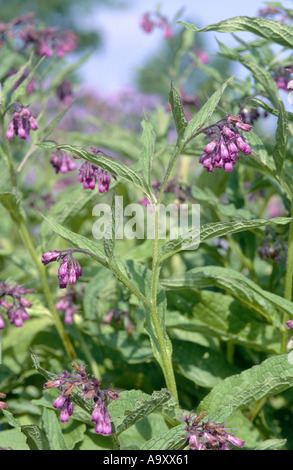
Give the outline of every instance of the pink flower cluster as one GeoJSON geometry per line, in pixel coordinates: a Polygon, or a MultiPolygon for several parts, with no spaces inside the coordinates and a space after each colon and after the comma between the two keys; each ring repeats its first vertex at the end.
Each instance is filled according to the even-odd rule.
{"type": "Polygon", "coordinates": [[[44,253],[42,256],[42,263],[45,265],[53,261],[60,261],[60,266],[58,272],[59,286],[61,289],[66,288],[67,284],[74,285],[78,279],[82,274],[82,270],[80,265],[73,257],[73,252],[81,250],[72,250],[52,251],[44,253]]]}
{"type": "MultiPolygon", "coordinates": [[[[35,291],[31,289],[26,289],[23,287],[16,284],[13,286],[3,282],[0,282],[0,307],[6,312],[9,322],[17,327],[23,327],[23,321],[28,320],[29,316],[26,309],[31,307],[32,303],[22,296],[35,291]],[[12,303],[6,299],[8,298],[11,299],[12,303]]],[[[4,329],[5,325],[2,315],[4,315],[0,308],[0,329],[4,329]]]]}
{"type": "Polygon", "coordinates": [[[167,39],[171,39],[173,36],[173,32],[172,27],[170,23],[165,16],[162,15],[158,12],[147,12],[142,15],[140,22],[140,26],[144,31],[144,32],[148,33],[152,32],[155,27],[157,27],[161,29],[163,29],[163,37],[167,39]]]}
{"type": "Polygon", "coordinates": [[[83,189],[91,189],[91,190],[95,189],[96,184],[98,181],[98,189],[101,194],[109,190],[111,179],[111,175],[104,170],[91,163],[86,161],[82,165],[79,171],[78,181],[83,183],[83,189]]]}
{"type": "Polygon", "coordinates": [[[111,426],[111,419],[107,407],[110,400],[117,400],[119,397],[118,392],[110,390],[102,390],[100,382],[93,376],[90,377],[85,371],[85,366],[79,366],[75,363],[71,363],[76,371],[74,375],[65,370],[61,375],[56,375],[53,381],[46,382],[44,385],[44,389],[58,388],[60,392],[60,396],[54,401],[53,405],[55,408],[60,410],[60,419],[62,423],[67,423],[74,410],[74,405],[71,393],[77,390],[79,391],[79,396],[87,400],[92,400],[95,404],[91,417],[91,421],[95,424],[95,433],[110,437],[112,431],[111,426]]]}
{"type": "Polygon", "coordinates": [[[71,156],[60,150],[53,153],[50,159],[50,160],[51,165],[55,168],[56,175],[60,172],[65,175],[68,171],[72,171],[77,169],[76,165],[74,161],[72,160],[71,156]]]}
{"type": "Polygon", "coordinates": [[[72,51],[76,48],[76,43],[77,37],[75,33],[69,30],[58,30],[53,27],[47,27],[42,30],[38,30],[34,25],[29,25],[19,33],[20,38],[24,41],[25,45],[34,45],[35,53],[40,56],[53,57],[54,50],[58,58],[63,58],[64,55],[72,51]]]}
{"type": "Polygon", "coordinates": [[[205,147],[202,155],[199,160],[207,170],[209,172],[213,172],[215,167],[218,168],[223,168],[227,172],[231,172],[233,169],[239,156],[239,151],[243,152],[246,155],[250,154],[251,150],[244,137],[239,131],[250,132],[252,128],[249,124],[243,122],[241,116],[228,116],[228,117],[209,127],[209,129],[205,132],[208,137],[215,137],[205,147]]]}
{"type": "Polygon", "coordinates": [[[64,318],[65,324],[70,325],[73,323],[73,318],[74,314],[78,312],[79,309],[77,305],[75,305],[74,300],[74,294],[75,293],[69,292],[64,296],[55,304],[55,308],[64,312],[64,318]]]}
{"type": "Polygon", "coordinates": [[[20,106],[18,110],[16,108],[14,111],[11,119],[8,125],[8,128],[6,133],[6,137],[8,140],[12,140],[14,135],[15,135],[25,140],[30,136],[30,130],[38,130],[38,125],[35,119],[31,113],[27,106],[20,106]]]}
{"type": "Polygon", "coordinates": [[[188,439],[190,450],[230,450],[230,444],[240,448],[244,448],[245,442],[241,439],[237,438],[226,429],[225,425],[216,424],[215,422],[203,421],[206,413],[202,412],[198,416],[191,413],[188,415],[183,411],[183,419],[187,425],[185,429],[187,432],[186,438],[188,439]]]}
{"type": "Polygon", "coordinates": [[[33,44],[35,51],[35,53],[40,56],[53,57],[54,50],[58,58],[62,58],[68,53],[75,49],[77,38],[76,34],[69,30],[58,29],[53,27],[47,27],[39,30],[35,24],[34,14],[27,14],[16,18],[7,23],[0,22],[0,45],[5,42],[9,38],[14,38],[23,42],[25,48],[33,44]]]}

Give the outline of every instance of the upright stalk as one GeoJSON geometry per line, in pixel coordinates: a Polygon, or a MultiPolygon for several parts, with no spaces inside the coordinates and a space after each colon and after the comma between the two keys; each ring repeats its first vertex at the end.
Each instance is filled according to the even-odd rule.
{"type": "Polygon", "coordinates": [[[171,358],[166,348],[162,328],[159,321],[157,313],[157,289],[159,278],[158,251],[159,220],[159,206],[157,203],[154,208],[155,224],[155,229],[153,251],[152,273],[151,284],[151,304],[150,309],[151,317],[159,345],[162,359],[162,369],[167,388],[176,400],[178,400],[178,396],[172,362],[171,358]]]}
{"type": "MultiPolygon", "coordinates": [[[[293,221],[291,221],[289,231],[288,249],[287,262],[287,266],[285,282],[285,299],[291,301],[292,301],[292,291],[293,269],[293,221]]],[[[282,354],[286,353],[286,347],[288,339],[288,333],[286,329],[282,334],[281,351],[282,354]]],[[[289,314],[283,314],[283,324],[285,325],[289,318],[289,314]]],[[[291,202],[291,216],[293,219],[293,199],[291,202]]]]}

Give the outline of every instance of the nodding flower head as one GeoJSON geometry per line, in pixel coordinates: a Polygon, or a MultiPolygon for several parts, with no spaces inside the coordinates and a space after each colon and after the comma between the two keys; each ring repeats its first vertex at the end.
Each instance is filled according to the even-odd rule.
{"type": "Polygon", "coordinates": [[[28,108],[29,107],[23,106],[19,106],[17,110],[16,108],[13,113],[12,118],[8,124],[8,128],[6,134],[6,138],[10,141],[13,137],[15,135],[25,140],[30,136],[30,130],[38,130],[38,125],[35,119],[28,108]]]}
{"type": "MultiPolygon", "coordinates": [[[[100,168],[96,165],[86,161],[82,165],[79,171],[78,181],[83,183],[83,188],[92,190],[96,188],[96,183],[98,183],[98,189],[101,194],[109,190],[110,185],[111,181],[111,176],[115,177],[114,175],[110,175],[107,171],[100,168]]],[[[92,153],[96,154],[101,154],[106,156],[103,152],[98,149],[91,147],[92,153]]]]}
{"type": "Polygon", "coordinates": [[[5,323],[3,318],[3,314],[5,313],[10,323],[15,325],[17,327],[23,327],[23,322],[29,319],[29,316],[26,310],[31,307],[32,303],[28,299],[22,296],[35,291],[31,289],[26,289],[23,287],[16,284],[13,286],[4,282],[0,282],[0,329],[4,329],[5,323]]]}
{"type": "Polygon", "coordinates": [[[157,27],[158,28],[163,29],[163,37],[166,39],[171,39],[173,36],[173,32],[172,27],[170,23],[165,16],[158,12],[147,12],[142,15],[140,22],[140,26],[143,30],[145,33],[149,33],[153,31],[153,29],[157,27]]]}
{"type": "Polygon", "coordinates": [[[79,277],[82,275],[82,270],[80,265],[73,257],[74,251],[78,251],[80,250],[72,250],[52,251],[42,254],[42,263],[45,265],[53,261],[60,261],[60,266],[58,271],[59,287],[63,289],[67,287],[68,283],[71,285],[74,285],[79,277]]]}
{"type": "Polygon", "coordinates": [[[72,171],[76,170],[76,165],[74,161],[72,160],[71,156],[60,150],[58,150],[51,155],[50,161],[51,165],[55,168],[56,175],[60,172],[65,175],[68,171],[72,171]]]}
{"type": "Polygon", "coordinates": [[[230,444],[240,448],[244,447],[245,443],[242,439],[237,438],[227,430],[227,428],[223,425],[216,424],[215,422],[203,421],[206,413],[202,412],[198,415],[190,413],[188,416],[184,411],[182,420],[183,419],[186,424],[185,430],[187,431],[186,437],[189,443],[190,450],[230,450],[230,444]]]}
{"type": "Polygon", "coordinates": [[[53,407],[60,410],[60,421],[64,423],[68,422],[74,410],[74,405],[72,395],[73,390],[81,397],[94,403],[94,407],[92,411],[91,420],[95,425],[95,433],[110,436],[112,431],[111,426],[111,419],[107,407],[111,399],[116,401],[119,397],[119,393],[111,390],[102,390],[100,382],[93,376],[91,376],[85,372],[85,366],[79,366],[75,363],[71,363],[76,372],[72,374],[65,370],[61,375],[55,375],[54,380],[44,384],[44,389],[59,388],[59,396],[53,401],[53,407]]]}
{"type": "Polygon", "coordinates": [[[199,161],[206,168],[208,172],[213,172],[215,167],[218,168],[223,168],[227,172],[232,171],[237,161],[240,157],[238,152],[240,151],[247,155],[251,153],[251,150],[244,137],[239,131],[240,130],[247,132],[251,131],[251,125],[243,122],[241,116],[226,116],[228,117],[211,126],[205,132],[207,136],[214,138],[205,147],[199,161]]]}

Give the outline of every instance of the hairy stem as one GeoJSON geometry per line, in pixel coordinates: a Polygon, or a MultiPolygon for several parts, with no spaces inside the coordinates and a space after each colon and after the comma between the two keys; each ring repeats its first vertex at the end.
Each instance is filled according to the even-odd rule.
{"type": "MultiPolygon", "coordinates": [[[[290,224],[289,234],[288,247],[287,264],[287,268],[285,282],[285,299],[292,301],[292,291],[293,269],[293,220],[290,224]]],[[[282,335],[281,354],[286,353],[286,347],[288,339],[288,332],[286,328],[282,335]]],[[[283,314],[283,324],[285,325],[289,318],[289,314],[283,314]]],[[[293,200],[291,203],[291,216],[293,219],[293,200]]]]}
{"type": "Polygon", "coordinates": [[[152,272],[151,285],[151,304],[150,311],[154,329],[155,330],[160,349],[162,361],[162,369],[167,387],[170,393],[178,400],[178,396],[173,367],[171,358],[167,350],[164,338],[163,330],[160,324],[157,312],[157,291],[159,279],[158,248],[159,222],[159,206],[156,204],[154,208],[155,214],[155,232],[153,250],[152,272]]]}

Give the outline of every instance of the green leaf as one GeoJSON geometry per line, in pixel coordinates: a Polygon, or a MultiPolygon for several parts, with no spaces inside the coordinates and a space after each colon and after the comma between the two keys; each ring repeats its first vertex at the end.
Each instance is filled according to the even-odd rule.
{"type": "Polygon", "coordinates": [[[183,137],[186,128],[188,124],[188,120],[187,120],[181,100],[180,96],[174,87],[172,82],[171,87],[171,89],[169,93],[169,103],[170,103],[174,121],[179,139],[183,137]]]}
{"type": "MultiPolygon", "coordinates": [[[[82,210],[89,207],[97,201],[97,193],[94,191],[88,190],[82,190],[79,182],[76,187],[72,185],[64,190],[60,199],[53,207],[48,214],[48,220],[52,220],[62,225],[69,223],[77,218],[82,210]]],[[[39,236],[46,240],[48,246],[54,235],[49,233],[48,232],[48,223],[44,220],[41,224],[39,232],[39,236]]],[[[106,195],[106,193],[102,194],[99,194],[99,198],[103,199],[106,195]]],[[[111,188],[115,188],[116,184],[115,182],[111,188]]]]}
{"type": "Polygon", "coordinates": [[[51,448],[49,442],[45,433],[40,427],[34,424],[30,424],[32,425],[25,425],[21,426],[21,430],[23,434],[27,437],[27,443],[29,446],[31,451],[32,450],[51,450],[51,448]]]}
{"type": "Polygon", "coordinates": [[[161,279],[160,282],[163,286],[170,289],[187,288],[201,288],[215,286],[225,290],[237,298],[245,305],[255,310],[269,322],[274,324],[277,328],[283,328],[278,311],[292,315],[293,307],[293,303],[277,295],[262,289],[256,284],[242,274],[234,270],[216,266],[205,266],[207,267],[193,269],[181,275],[172,277],[168,279],[161,279]]]}
{"type": "Polygon", "coordinates": [[[10,92],[22,76],[25,71],[26,70],[30,68],[32,61],[33,55],[31,55],[28,61],[24,64],[18,69],[17,73],[11,76],[6,79],[2,88],[1,98],[2,98],[4,104],[7,105],[7,102],[8,96],[10,92]]]}
{"type": "Polygon", "coordinates": [[[150,439],[144,444],[140,448],[140,450],[177,450],[183,445],[186,440],[186,429],[185,431],[186,424],[181,424],[173,428],[168,431],[164,431],[150,439]]]}
{"type": "Polygon", "coordinates": [[[284,225],[291,222],[291,218],[278,217],[271,219],[239,220],[231,222],[220,222],[205,224],[200,227],[200,229],[197,227],[189,231],[182,234],[179,238],[168,240],[161,248],[159,254],[159,262],[162,263],[169,257],[183,250],[195,249],[201,244],[212,238],[221,237],[231,233],[236,233],[265,226],[272,224],[270,223],[284,225]]]}
{"type": "Polygon", "coordinates": [[[173,398],[167,389],[163,389],[159,392],[155,391],[151,396],[144,394],[142,396],[134,394],[134,395],[129,392],[121,392],[118,400],[112,402],[109,406],[109,412],[112,420],[114,421],[116,429],[116,434],[119,435],[133,425],[152,413],[162,409],[163,405],[173,398]],[[125,395],[127,396],[127,400],[125,402],[125,395]],[[136,396],[135,400],[132,399],[136,396]]]}
{"type": "Polygon", "coordinates": [[[293,42],[293,32],[291,26],[281,22],[259,17],[254,17],[238,16],[221,21],[218,23],[210,25],[200,29],[192,24],[179,21],[183,26],[193,31],[202,32],[214,31],[221,32],[228,32],[247,31],[255,34],[270,41],[281,45],[291,49],[293,42]]]}
{"type": "MultiPolygon", "coordinates": [[[[117,217],[119,222],[119,214],[120,213],[116,214],[116,204],[115,200],[116,192],[114,191],[112,196],[111,213],[108,226],[106,229],[103,241],[103,247],[109,263],[111,261],[113,257],[113,256],[116,238],[116,221],[117,221],[116,217],[117,217]]],[[[119,206],[118,211],[121,209],[122,210],[119,206]]]]}
{"type": "Polygon", "coordinates": [[[269,450],[279,450],[283,449],[286,445],[287,441],[287,439],[269,439],[267,440],[266,440],[253,449],[256,451],[269,450]]]}
{"type": "Polygon", "coordinates": [[[12,192],[0,192],[0,202],[8,211],[13,220],[18,221],[22,218],[25,218],[25,214],[21,206],[22,195],[18,190],[16,187],[13,187],[11,191],[12,192]]]}
{"type": "Polygon", "coordinates": [[[219,383],[225,378],[240,371],[235,367],[227,362],[223,355],[220,352],[192,342],[186,341],[172,340],[173,350],[173,361],[177,366],[177,370],[185,377],[192,381],[198,386],[208,388],[212,388],[219,383]],[[187,350],[189,354],[185,354],[187,350]]]}
{"type": "Polygon", "coordinates": [[[98,244],[81,235],[77,234],[57,223],[43,216],[43,217],[53,231],[69,242],[78,249],[87,251],[89,256],[91,256],[105,266],[107,265],[105,254],[103,248],[98,244]]]}
{"type": "Polygon", "coordinates": [[[43,409],[43,416],[42,416],[44,427],[46,430],[47,436],[50,443],[51,450],[68,450],[63,434],[62,434],[60,422],[57,417],[55,411],[45,407],[43,409]]]}
{"type": "MultiPolygon", "coordinates": [[[[36,131],[33,135],[33,141],[36,146],[40,145],[41,143],[41,148],[43,148],[43,141],[47,141],[46,140],[52,133],[62,119],[65,115],[72,105],[73,104],[72,102],[69,106],[58,115],[49,123],[47,127],[43,128],[43,127],[36,131]]],[[[45,144],[47,149],[48,147],[48,143],[46,142],[45,144]]],[[[50,143],[50,147],[51,149],[51,145],[50,143]]]]}
{"type": "Polygon", "coordinates": [[[185,145],[191,140],[193,135],[197,133],[207,122],[210,118],[215,110],[219,102],[221,97],[230,81],[234,78],[230,77],[210,98],[196,115],[188,124],[185,130],[183,137],[184,143],[185,145]]]}
{"type": "MultiPolygon", "coordinates": [[[[41,57],[39,61],[37,63],[29,73],[28,75],[21,83],[12,93],[10,98],[10,102],[20,101],[22,97],[27,93],[26,91],[27,85],[32,78],[33,78],[36,71],[45,58],[46,57],[41,57]]],[[[23,66],[17,73],[10,78],[16,78],[16,74],[20,79],[25,69],[26,71],[26,68],[23,70],[23,66]],[[22,72],[20,76],[19,75],[21,69],[22,71],[22,72]]],[[[30,64],[26,64],[28,65],[30,66],[30,64]]]]}
{"type": "Polygon", "coordinates": [[[275,146],[273,150],[273,157],[275,162],[276,168],[278,175],[281,175],[283,170],[286,154],[288,138],[288,119],[286,111],[283,102],[279,101],[279,114],[276,132],[275,138],[276,142],[275,146]]]}
{"type": "Polygon", "coordinates": [[[271,357],[260,364],[252,367],[239,374],[227,378],[213,388],[213,390],[200,402],[197,412],[206,411],[211,421],[223,422],[238,409],[244,408],[250,408],[258,400],[278,394],[287,389],[293,386],[293,365],[288,360],[288,354],[271,357]]]}
{"type": "Polygon", "coordinates": [[[109,172],[115,175],[123,180],[131,183],[146,194],[151,201],[152,198],[150,194],[148,185],[144,177],[130,167],[111,158],[107,157],[103,155],[96,155],[82,148],[65,144],[61,145],[58,145],[57,150],[63,150],[71,154],[75,154],[81,158],[88,161],[109,172]]]}
{"type": "Polygon", "coordinates": [[[167,292],[168,310],[166,317],[166,325],[168,331],[172,338],[174,332],[183,331],[183,339],[185,333],[192,332],[196,332],[201,333],[208,338],[212,337],[219,338],[223,341],[232,341],[233,343],[240,344],[248,348],[265,352],[269,354],[279,354],[280,348],[280,334],[276,327],[262,320],[255,310],[246,308],[240,302],[230,295],[206,290],[202,290],[198,292],[167,292]],[[177,307],[180,311],[171,310],[177,307]]]}
{"type": "Polygon", "coordinates": [[[145,179],[151,189],[151,177],[152,161],[154,153],[156,136],[152,125],[146,117],[145,117],[141,123],[142,128],[143,130],[141,138],[143,146],[142,151],[140,157],[142,171],[145,179]]]}

